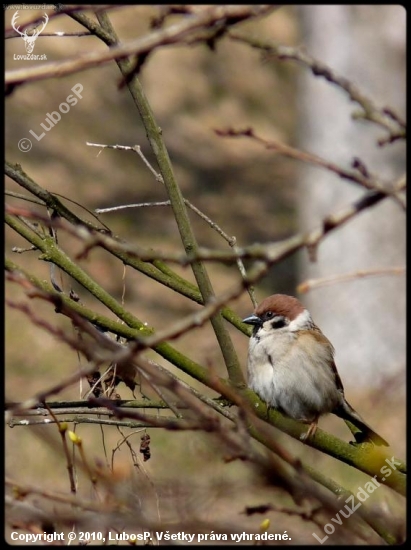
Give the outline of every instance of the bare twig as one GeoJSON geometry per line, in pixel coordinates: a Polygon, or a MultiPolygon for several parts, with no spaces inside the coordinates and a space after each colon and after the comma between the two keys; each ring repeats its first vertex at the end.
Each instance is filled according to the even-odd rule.
{"type": "Polygon", "coordinates": [[[350,281],[362,278],[386,276],[397,275],[401,275],[405,274],[405,267],[387,268],[369,270],[360,270],[355,272],[316,279],[307,280],[297,286],[297,292],[304,293],[317,288],[338,283],[350,281]]]}
{"type": "MultiPolygon", "coordinates": [[[[227,235],[217,223],[213,221],[205,214],[195,206],[191,202],[184,198],[184,203],[213,229],[223,237],[229,245],[231,247],[236,251],[238,250],[236,243],[236,237],[227,235]]],[[[137,145],[131,147],[129,146],[113,145],[97,144],[86,142],[88,146],[98,147],[102,149],[107,148],[137,152],[140,156],[145,164],[154,175],[156,180],[164,184],[163,176],[154,170],[154,169],[141,151],[141,147],[137,145]]],[[[162,206],[171,206],[171,201],[162,201],[158,202],[121,205],[102,209],[97,209],[94,211],[98,214],[121,210],[121,209],[139,207],[162,206]]],[[[247,274],[242,260],[238,257],[236,260],[239,271],[243,277],[247,274]]],[[[256,306],[256,301],[253,287],[249,287],[248,289],[253,305],[256,306]]]]}
{"type": "Polygon", "coordinates": [[[223,137],[248,137],[263,145],[269,150],[273,150],[285,156],[326,169],[344,179],[348,180],[361,186],[368,190],[380,192],[393,197],[404,210],[404,204],[397,192],[395,188],[384,185],[375,177],[366,176],[359,170],[350,170],[310,153],[296,149],[292,147],[273,140],[267,140],[257,135],[251,127],[244,130],[235,130],[230,128],[225,130],[215,129],[216,134],[223,137]]]}
{"type": "Polygon", "coordinates": [[[116,45],[104,51],[99,50],[81,54],[67,60],[42,64],[35,67],[13,70],[6,73],[5,82],[6,86],[21,84],[57,76],[61,77],[101,65],[116,59],[122,59],[131,55],[147,54],[157,47],[186,41],[189,37],[194,37],[198,31],[227,18],[246,19],[267,13],[274,8],[269,5],[236,6],[232,5],[217,5],[208,7],[197,14],[159,30],[150,32],[149,34],[138,39],[116,45]]]}
{"type": "Polygon", "coordinates": [[[247,43],[253,47],[262,50],[265,54],[267,59],[274,58],[281,60],[292,60],[307,66],[315,76],[319,76],[334,84],[346,92],[351,101],[355,102],[362,108],[361,112],[354,115],[357,118],[363,118],[379,125],[388,131],[388,137],[379,140],[379,145],[383,145],[406,137],[406,125],[404,120],[390,108],[386,107],[378,107],[372,99],[364,93],[361,89],[348,79],[340,75],[333,69],[322,62],[314,58],[302,49],[281,45],[255,37],[247,36],[236,30],[230,30],[228,34],[232,39],[247,43]]]}

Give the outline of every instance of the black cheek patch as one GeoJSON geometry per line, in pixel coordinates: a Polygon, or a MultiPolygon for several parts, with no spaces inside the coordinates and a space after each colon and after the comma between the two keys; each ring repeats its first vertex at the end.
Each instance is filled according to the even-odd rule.
{"type": "Polygon", "coordinates": [[[284,327],[286,324],[285,319],[282,317],[275,317],[271,324],[272,328],[274,329],[278,329],[284,327]]]}

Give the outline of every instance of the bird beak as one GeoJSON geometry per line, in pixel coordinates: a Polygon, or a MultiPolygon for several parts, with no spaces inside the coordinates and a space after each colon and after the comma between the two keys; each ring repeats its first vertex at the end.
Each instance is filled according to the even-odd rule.
{"type": "Polygon", "coordinates": [[[261,318],[256,315],[252,315],[242,320],[242,322],[248,324],[253,325],[257,325],[257,326],[262,324],[261,318]]]}

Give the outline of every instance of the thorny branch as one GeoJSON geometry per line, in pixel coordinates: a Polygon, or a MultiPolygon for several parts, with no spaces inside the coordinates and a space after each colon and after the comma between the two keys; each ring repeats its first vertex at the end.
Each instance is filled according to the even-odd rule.
{"type": "Polygon", "coordinates": [[[215,130],[216,134],[222,137],[248,137],[263,145],[269,150],[273,150],[285,156],[326,169],[342,178],[353,182],[369,190],[380,192],[394,197],[397,202],[405,209],[405,205],[396,188],[384,185],[375,176],[371,177],[363,168],[363,164],[359,163],[358,159],[353,159],[353,165],[357,170],[349,170],[334,163],[326,160],[316,155],[299,150],[292,147],[273,140],[267,140],[257,135],[251,127],[244,130],[235,130],[230,128],[225,130],[215,130]]]}
{"type": "Polygon", "coordinates": [[[340,75],[333,69],[322,62],[314,58],[302,49],[277,44],[261,39],[255,37],[247,36],[236,30],[230,30],[228,34],[230,38],[243,42],[263,51],[267,59],[292,60],[308,67],[312,72],[314,76],[320,76],[344,90],[352,101],[356,103],[361,107],[362,111],[354,115],[355,118],[363,118],[379,125],[388,131],[388,137],[379,140],[379,145],[384,145],[406,137],[406,123],[391,107],[378,107],[373,100],[369,97],[357,86],[348,79],[340,75]]]}

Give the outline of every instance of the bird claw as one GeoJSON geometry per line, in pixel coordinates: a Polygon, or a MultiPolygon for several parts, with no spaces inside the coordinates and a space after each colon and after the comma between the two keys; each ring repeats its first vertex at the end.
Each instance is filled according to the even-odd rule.
{"type": "Polygon", "coordinates": [[[315,421],[311,423],[306,433],[301,435],[299,439],[303,442],[307,442],[310,438],[314,438],[317,428],[318,423],[318,419],[315,420],[315,421]]]}

